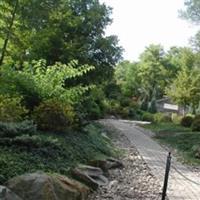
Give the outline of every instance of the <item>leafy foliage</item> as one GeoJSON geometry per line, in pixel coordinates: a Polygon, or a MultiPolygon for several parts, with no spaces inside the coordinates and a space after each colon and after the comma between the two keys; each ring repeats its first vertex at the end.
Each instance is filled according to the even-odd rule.
{"type": "Polygon", "coordinates": [[[156,99],[162,97],[164,93],[164,89],[168,82],[169,72],[168,74],[167,65],[164,56],[164,52],[163,48],[159,45],[151,45],[147,47],[140,57],[140,61],[136,63],[131,63],[127,61],[121,63],[117,66],[115,74],[116,79],[117,83],[121,86],[123,94],[128,96],[135,97],[140,101],[143,108],[152,112],[155,112],[154,104],[156,99]]]}
{"type": "Polygon", "coordinates": [[[179,125],[180,125],[182,117],[183,116],[181,116],[176,113],[172,113],[171,118],[173,123],[179,125]]]}
{"type": "Polygon", "coordinates": [[[28,110],[24,107],[21,104],[22,98],[20,97],[12,97],[8,95],[0,95],[0,121],[7,122],[13,122],[22,121],[23,117],[25,117],[28,112],[28,110]]]}
{"type": "Polygon", "coordinates": [[[78,68],[78,63],[75,61],[73,61],[67,65],[58,63],[52,66],[46,66],[46,63],[43,59],[37,62],[33,62],[31,66],[28,64],[24,65],[22,69],[17,69],[10,66],[5,65],[1,70],[2,75],[0,79],[1,86],[0,87],[0,92],[3,93],[19,94],[23,96],[27,107],[32,108],[38,105],[41,101],[53,98],[58,100],[72,104],[78,101],[81,95],[93,86],[84,86],[80,85],[73,87],[65,87],[65,80],[85,75],[89,71],[94,70],[94,67],[86,65],[80,66],[78,68]]]}
{"type": "Polygon", "coordinates": [[[199,119],[195,119],[192,124],[192,131],[200,131],[200,120],[199,119]]]}
{"type": "Polygon", "coordinates": [[[192,131],[200,131],[200,115],[196,115],[194,118],[193,122],[191,128],[192,126],[192,131]]]}
{"type": "Polygon", "coordinates": [[[31,121],[25,120],[27,121],[24,121],[19,123],[15,123],[11,122],[13,123],[0,122],[0,136],[1,138],[4,137],[12,138],[18,136],[20,136],[24,134],[28,134],[31,135],[36,133],[36,125],[31,121]]]}
{"type": "Polygon", "coordinates": [[[192,116],[184,116],[181,120],[181,125],[185,127],[191,127],[192,124],[194,119],[193,118],[192,116]]]}
{"type": "Polygon", "coordinates": [[[191,20],[191,21],[196,23],[199,24],[200,20],[200,14],[199,16],[200,10],[200,5],[198,0],[185,0],[184,3],[186,7],[186,10],[181,11],[181,16],[186,19],[191,20]]]}
{"type": "Polygon", "coordinates": [[[128,61],[124,61],[119,64],[118,65],[115,71],[115,77],[117,84],[121,86],[122,93],[125,95],[130,96],[138,96],[140,87],[140,82],[138,76],[138,71],[139,65],[136,63],[131,63],[128,61]]]}
{"type": "Polygon", "coordinates": [[[178,125],[171,123],[159,123],[161,124],[157,124],[145,125],[145,127],[154,131],[156,131],[156,139],[159,139],[161,142],[166,144],[172,148],[176,149],[179,154],[179,158],[181,158],[184,163],[188,163],[193,165],[196,164],[200,164],[199,156],[197,153],[199,154],[199,150],[197,148],[200,144],[200,134],[192,132],[191,133],[191,128],[187,128],[180,125],[178,125]]]}
{"type": "Polygon", "coordinates": [[[171,117],[165,114],[166,113],[161,113],[157,112],[159,113],[154,114],[154,122],[156,123],[167,122],[171,122],[171,117]]]}
{"type": "Polygon", "coordinates": [[[101,134],[102,129],[98,126],[94,124],[89,124],[85,129],[80,132],[68,132],[68,134],[59,134],[59,135],[48,133],[43,133],[35,135],[30,136],[26,135],[22,135],[18,137],[14,138],[8,143],[3,142],[0,139],[0,184],[5,183],[9,178],[26,173],[33,172],[39,170],[52,173],[69,174],[69,168],[74,167],[77,163],[81,163],[86,164],[90,161],[96,158],[96,159],[108,157],[116,155],[116,153],[110,141],[110,140],[104,138],[101,134]]]}
{"type": "Polygon", "coordinates": [[[63,131],[67,128],[71,126],[74,121],[75,117],[75,114],[72,107],[69,105],[65,104],[53,99],[51,99],[43,102],[37,107],[34,109],[33,114],[34,121],[37,123],[38,127],[40,130],[49,131],[63,131]]]}
{"type": "Polygon", "coordinates": [[[43,0],[42,4],[40,0],[31,1],[21,0],[10,1],[6,0],[2,0],[0,4],[9,9],[1,9],[0,21],[4,24],[8,24],[4,29],[0,36],[0,40],[6,40],[10,41],[7,45],[4,59],[22,63],[26,61],[45,59],[49,65],[53,65],[57,62],[68,63],[72,60],[77,59],[81,65],[87,64],[96,66],[95,71],[89,74],[87,79],[80,79],[83,81],[88,82],[107,79],[112,76],[113,66],[120,60],[122,51],[118,44],[118,40],[116,36],[104,36],[104,30],[112,21],[110,17],[111,9],[97,0],[76,1],[74,0],[43,0]],[[14,9],[14,18],[8,20],[3,16],[9,16],[13,14],[14,9]],[[96,80],[92,79],[88,79],[96,75],[96,80]],[[15,3],[17,3],[17,8],[15,11],[15,3]],[[7,31],[9,27],[9,38],[8,36],[7,31]],[[12,23],[11,29],[9,25],[12,23]]]}
{"type": "Polygon", "coordinates": [[[182,105],[185,107],[188,105],[192,104],[195,109],[198,106],[200,98],[200,92],[199,88],[200,80],[200,75],[199,70],[194,69],[192,70],[184,68],[178,73],[178,74],[176,79],[175,79],[170,87],[171,88],[167,88],[166,91],[169,97],[171,97],[177,104],[182,105]]]}
{"type": "Polygon", "coordinates": [[[89,92],[88,94],[81,103],[83,105],[79,105],[79,113],[85,113],[85,119],[89,120],[94,119],[98,119],[104,116],[105,111],[105,107],[103,101],[104,103],[105,95],[103,91],[102,87],[99,86],[98,88],[96,87],[92,88],[89,92]]]}
{"type": "Polygon", "coordinates": [[[147,112],[143,112],[142,117],[143,122],[144,121],[153,122],[154,120],[154,115],[151,113],[147,112]]]}

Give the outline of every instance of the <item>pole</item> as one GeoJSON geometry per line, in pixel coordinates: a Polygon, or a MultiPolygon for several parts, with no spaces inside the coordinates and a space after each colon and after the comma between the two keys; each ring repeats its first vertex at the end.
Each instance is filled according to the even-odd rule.
{"type": "Polygon", "coordinates": [[[168,182],[169,174],[171,163],[171,153],[170,151],[167,157],[166,167],[165,174],[164,182],[162,196],[162,200],[165,200],[167,191],[168,182]]]}

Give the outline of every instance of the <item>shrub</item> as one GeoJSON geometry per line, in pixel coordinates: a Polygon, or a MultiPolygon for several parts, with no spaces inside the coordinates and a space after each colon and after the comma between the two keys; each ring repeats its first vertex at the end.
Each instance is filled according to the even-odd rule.
{"type": "Polygon", "coordinates": [[[90,119],[95,120],[101,118],[104,114],[104,108],[103,104],[100,100],[96,100],[90,97],[85,98],[81,103],[79,103],[77,111],[78,117],[79,119],[90,120],[90,119]],[[84,115],[82,118],[83,113],[84,115]]]}
{"type": "Polygon", "coordinates": [[[157,109],[156,104],[156,100],[155,99],[151,99],[153,100],[149,102],[148,111],[148,112],[152,113],[156,113],[157,109]]]}
{"type": "Polygon", "coordinates": [[[95,87],[79,102],[75,105],[77,115],[78,119],[81,123],[85,121],[91,120],[95,120],[101,118],[103,115],[104,117],[105,109],[104,101],[105,99],[105,95],[101,87],[95,87]]]}
{"type": "Polygon", "coordinates": [[[154,121],[155,123],[166,122],[170,122],[171,121],[171,117],[163,113],[157,113],[155,114],[154,115],[154,121]]]}
{"type": "Polygon", "coordinates": [[[137,110],[133,109],[134,108],[129,107],[129,114],[128,114],[130,118],[134,119],[138,119],[138,117],[137,110]]]}
{"type": "Polygon", "coordinates": [[[118,101],[114,100],[105,100],[104,103],[105,110],[107,114],[116,115],[118,115],[121,111],[122,108],[121,107],[118,101]]]}
{"type": "Polygon", "coordinates": [[[181,122],[182,117],[175,113],[172,113],[171,119],[174,124],[180,124],[181,122]]]}
{"type": "Polygon", "coordinates": [[[191,126],[193,122],[193,117],[191,116],[184,116],[181,120],[181,125],[185,127],[191,127],[191,126]]]}
{"type": "Polygon", "coordinates": [[[21,104],[22,97],[11,97],[7,95],[0,95],[0,121],[7,122],[15,122],[22,121],[25,116],[28,112],[21,104]]]}
{"type": "Polygon", "coordinates": [[[192,148],[192,153],[194,154],[195,158],[200,159],[200,146],[198,145],[194,145],[192,148]]]}
{"type": "Polygon", "coordinates": [[[122,96],[119,100],[122,107],[128,107],[130,105],[131,101],[131,99],[126,97],[122,96]]]}
{"type": "Polygon", "coordinates": [[[87,117],[90,119],[95,120],[101,118],[101,117],[103,114],[99,106],[96,102],[92,101],[91,101],[88,107],[89,107],[87,110],[87,117]]]}
{"type": "Polygon", "coordinates": [[[63,131],[68,127],[70,127],[73,123],[75,118],[75,114],[72,107],[69,105],[62,104],[62,103],[53,99],[51,99],[41,103],[39,106],[34,109],[33,116],[34,121],[37,123],[38,127],[40,130],[55,131],[63,131]]]}
{"type": "Polygon", "coordinates": [[[129,109],[130,111],[129,107],[126,107],[122,108],[118,114],[123,118],[127,119],[128,117],[129,119],[129,109]]]}
{"type": "Polygon", "coordinates": [[[194,120],[191,127],[192,127],[192,131],[200,131],[200,119],[194,119],[194,120]]]}
{"type": "Polygon", "coordinates": [[[200,120],[200,115],[196,115],[194,118],[194,120],[200,120]]]}
{"type": "Polygon", "coordinates": [[[0,137],[7,137],[11,138],[25,134],[27,134],[31,135],[36,133],[36,125],[34,125],[32,121],[29,121],[27,120],[22,122],[16,123],[12,123],[0,122],[0,137]]]}
{"type": "Polygon", "coordinates": [[[135,110],[139,110],[140,108],[140,106],[138,102],[133,100],[132,100],[129,105],[129,107],[135,110]]]}
{"type": "Polygon", "coordinates": [[[142,117],[143,122],[144,121],[148,121],[153,122],[154,120],[154,115],[151,113],[147,112],[143,112],[142,117]]]}
{"type": "Polygon", "coordinates": [[[29,136],[31,135],[22,135],[17,137],[12,140],[12,144],[20,146],[24,146],[30,148],[40,148],[44,147],[59,148],[59,144],[58,140],[49,136],[49,137],[42,138],[41,136],[37,135],[29,136]]]}
{"type": "Polygon", "coordinates": [[[27,147],[28,149],[35,148],[51,148],[58,149],[60,145],[58,141],[58,139],[56,139],[50,136],[46,137],[43,137],[39,135],[21,135],[14,138],[1,138],[0,143],[0,145],[5,146],[12,146],[14,145],[20,147],[27,147]]]}

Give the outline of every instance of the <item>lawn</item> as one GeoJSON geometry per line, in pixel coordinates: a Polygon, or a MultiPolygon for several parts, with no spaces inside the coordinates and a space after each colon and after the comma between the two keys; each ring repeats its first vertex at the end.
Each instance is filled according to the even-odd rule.
{"type": "Polygon", "coordinates": [[[156,139],[163,144],[164,144],[172,148],[177,150],[178,154],[183,162],[193,165],[200,165],[200,158],[196,158],[197,149],[199,148],[200,150],[200,132],[192,132],[191,128],[186,128],[176,124],[172,123],[162,123],[158,124],[154,124],[146,125],[144,127],[156,133],[155,138],[156,139]]]}
{"type": "Polygon", "coordinates": [[[33,137],[26,136],[20,137],[20,140],[10,140],[8,141],[2,138],[0,140],[0,184],[2,184],[10,178],[17,175],[23,174],[29,172],[34,172],[40,170],[51,173],[58,173],[66,175],[69,175],[69,169],[75,166],[79,163],[87,164],[90,161],[94,159],[101,159],[112,156],[115,156],[117,153],[116,149],[113,147],[111,141],[107,138],[101,135],[102,130],[103,131],[101,126],[97,124],[90,124],[80,131],[69,131],[65,133],[49,133],[39,132],[33,137]]]}

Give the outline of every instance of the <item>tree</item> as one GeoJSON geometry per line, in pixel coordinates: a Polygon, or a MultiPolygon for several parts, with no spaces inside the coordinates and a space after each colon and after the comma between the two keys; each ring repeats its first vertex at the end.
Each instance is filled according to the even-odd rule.
{"type": "Polygon", "coordinates": [[[132,63],[128,61],[124,61],[120,63],[119,63],[116,68],[115,71],[115,79],[118,85],[120,85],[122,90],[123,94],[127,96],[134,97],[132,96],[138,97],[139,95],[140,82],[138,78],[138,67],[139,67],[137,63],[132,63]]]}
{"type": "Polygon", "coordinates": [[[52,65],[57,62],[67,63],[74,59],[78,60],[80,64],[86,64],[93,65],[96,67],[94,71],[89,74],[86,82],[92,81],[91,77],[96,76],[96,81],[101,80],[112,76],[113,68],[121,57],[121,47],[118,46],[118,41],[115,35],[106,37],[104,34],[105,27],[111,23],[111,9],[97,0],[47,0],[37,0],[33,1],[23,0],[19,0],[17,23],[18,27],[14,30],[15,40],[10,41],[9,50],[9,56],[15,61],[20,61],[21,64],[26,61],[44,59],[47,61],[48,65],[52,65]]]}
{"type": "Polygon", "coordinates": [[[14,24],[15,22],[16,17],[19,4],[19,0],[12,1],[6,0],[8,1],[1,1],[0,4],[0,10],[4,12],[0,12],[0,19],[1,17],[0,24],[1,24],[0,35],[1,36],[3,41],[2,44],[0,60],[0,67],[3,63],[4,59],[7,49],[8,43],[12,33],[14,24]]]}
{"type": "Polygon", "coordinates": [[[138,71],[138,76],[140,80],[140,84],[142,85],[142,89],[141,93],[143,93],[145,97],[142,97],[148,101],[150,101],[154,98],[158,98],[163,96],[166,83],[167,79],[166,80],[167,73],[167,69],[166,71],[164,64],[163,66],[164,56],[164,52],[163,48],[159,45],[150,45],[150,46],[146,48],[146,50],[142,53],[140,57],[140,61],[139,65],[140,67],[138,71]]]}
{"type": "Polygon", "coordinates": [[[148,109],[153,112],[155,111],[154,107],[156,99],[161,98],[165,93],[165,88],[172,78],[172,73],[175,72],[174,65],[169,62],[171,58],[170,56],[167,57],[163,49],[160,45],[151,45],[146,48],[144,52],[141,54],[140,59],[137,63],[132,63],[128,61],[124,61],[117,66],[115,72],[115,78],[118,84],[121,88],[124,94],[130,97],[136,96],[141,102],[141,103],[145,109],[148,109]]]}
{"type": "Polygon", "coordinates": [[[171,86],[166,89],[166,92],[169,97],[179,105],[181,105],[185,108],[188,106],[192,105],[193,110],[194,110],[198,107],[200,100],[200,87],[199,89],[200,81],[200,71],[196,69],[189,69],[184,67],[178,74],[176,79],[175,79],[171,85],[171,86]]]}
{"type": "Polygon", "coordinates": [[[184,3],[186,7],[186,10],[182,10],[181,13],[181,17],[183,17],[185,19],[190,20],[190,21],[195,23],[198,24],[200,23],[200,1],[198,0],[185,0],[184,3]]]}
{"type": "Polygon", "coordinates": [[[190,42],[193,48],[196,52],[200,52],[200,31],[198,32],[197,32],[195,36],[191,38],[190,42]]]}
{"type": "MultiPolygon", "coordinates": [[[[181,16],[185,19],[190,21],[198,25],[200,24],[200,1],[198,0],[185,0],[185,3],[186,9],[181,11],[181,16]]],[[[200,32],[196,32],[198,33],[193,37],[191,39],[191,41],[190,41],[193,48],[197,54],[196,55],[196,64],[199,65],[200,61],[200,54],[199,56],[200,48],[200,32]]]]}
{"type": "Polygon", "coordinates": [[[188,47],[172,47],[167,53],[165,56],[166,64],[165,62],[165,66],[169,69],[168,70],[171,74],[171,78],[175,78],[174,74],[175,76],[179,70],[180,71],[183,67],[190,68],[190,69],[194,67],[196,60],[196,56],[192,49],[188,47]]]}

